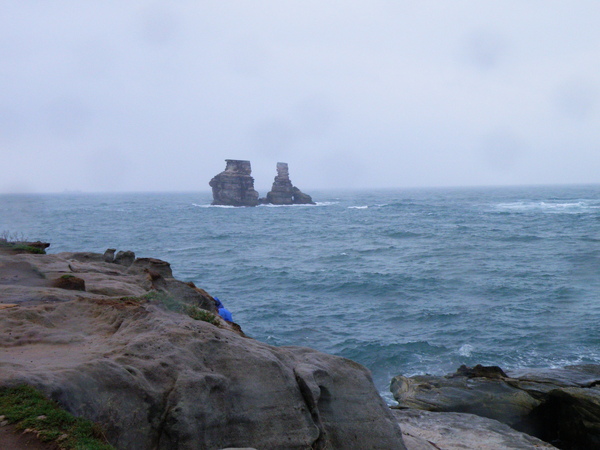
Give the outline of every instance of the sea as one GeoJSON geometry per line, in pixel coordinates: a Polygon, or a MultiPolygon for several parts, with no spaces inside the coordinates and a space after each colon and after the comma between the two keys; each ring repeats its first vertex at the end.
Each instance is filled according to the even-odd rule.
{"type": "Polygon", "coordinates": [[[247,335],[275,346],[304,346],[357,361],[371,370],[376,387],[387,402],[393,404],[388,384],[394,375],[443,374],[455,371],[460,365],[498,365],[505,370],[558,367],[571,364],[600,363],[600,185],[579,186],[413,189],[310,192],[317,205],[239,207],[211,207],[211,192],[186,193],[58,194],[8,194],[0,196],[0,232],[52,243],[48,253],[68,251],[104,252],[108,248],[134,251],[137,256],[160,258],[171,263],[176,278],[192,282],[220,298],[247,335]]]}

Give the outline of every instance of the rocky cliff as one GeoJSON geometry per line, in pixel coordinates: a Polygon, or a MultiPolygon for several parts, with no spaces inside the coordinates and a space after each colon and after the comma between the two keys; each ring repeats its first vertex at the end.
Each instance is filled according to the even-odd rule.
{"type": "Polygon", "coordinates": [[[254,188],[254,179],[251,175],[251,165],[250,161],[228,159],[226,162],[226,169],[211,179],[209,183],[212,189],[213,195],[213,205],[237,206],[254,206],[258,205],[259,194],[254,188]]]}
{"type": "Polygon", "coordinates": [[[405,449],[397,422],[375,390],[368,370],[353,361],[298,347],[273,347],[244,336],[239,328],[214,316],[214,300],[205,291],[173,278],[168,263],[123,252],[116,258],[113,249],[103,255],[94,253],[64,253],[52,255],[0,254],[0,387],[27,384],[34,386],[72,413],[95,421],[104,429],[108,441],[119,449],[219,449],[229,447],[251,447],[259,449],[405,449]]]}
{"type": "Polygon", "coordinates": [[[314,204],[310,196],[300,191],[297,187],[293,186],[289,176],[289,169],[287,163],[277,162],[277,173],[271,190],[264,199],[260,199],[262,203],[268,203],[278,205],[305,204],[314,204]]]}

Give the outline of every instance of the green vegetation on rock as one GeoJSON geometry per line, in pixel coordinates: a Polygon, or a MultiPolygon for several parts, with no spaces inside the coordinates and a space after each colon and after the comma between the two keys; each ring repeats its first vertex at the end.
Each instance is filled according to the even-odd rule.
{"type": "Polygon", "coordinates": [[[54,442],[61,448],[71,450],[115,450],[112,446],[105,441],[99,426],[88,420],[76,417],[63,410],[54,402],[48,399],[39,391],[27,384],[15,387],[7,388],[0,388],[0,414],[10,423],[15,424],[18,430],[32,430],[44,442],[54,442]]]}
{"type": "Polygon", "coordinates": [[[185,307],[185,311],[188,316],[195,320],[201,320],[209,323],[216,326],[220,326],[220,321],[218,317],[214,314],[204,309],[194,306],[189,305],[185,307]]]}
{"type": "Polygon", "coordinates": [[[143,295],[136,297],[122,297],[121,300],[125,301],[146,302],[148,301],[160,304],[168,310],[188,315],[191,318],[195,320],[201,320],[216,326],[220,327],[220,319],[213,313],[197,306],[184,303],[178,300],[171,295],[167,293],[159,291],[151,291],[143,295]]]}
{"type": "Polygon", "coordinates": [[[46,254],[44,248],[31,245],[31,243],[27,241],[23,234],[11,233],[7,231],[0,232],[0,249],[1,249],[18,253],[46,254]]]}

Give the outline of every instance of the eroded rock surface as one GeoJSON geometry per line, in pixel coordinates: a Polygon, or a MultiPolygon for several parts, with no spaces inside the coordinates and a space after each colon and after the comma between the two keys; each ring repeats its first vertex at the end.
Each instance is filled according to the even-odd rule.
{"type": "Polygon", "coordinates": [[[220,449],[229,447],[267,449],[404,449],[400,427],[378,394],[366,369],[355,362],[304,348],[271,346],[245,337],[234,327],[222,320],[218,326],[169,310],[163,300],[146,295],[149,291],[167,294],[169,298],[214,311],[214,302],[208,293],[192,285],[167,276],[171,269],[158,260],[143,260],[128,267],[105,261],[104,255],[89,253],[64,253],[53,255],[26,255],[0,256],[0,264],[14,275],[0,284],[0,303],[11,307],[0,310],[0,385],[32,384],[72,413],[96,421],[105,429],[108,440],[119,449],[220,449]],[[86,291],[65,290],[51,286],[53,280],[66,274],[73,274],[85,281],[86,291]]]}
{"type": "Polygon", "coordinates": [[[254,179],[251,175],[251,165],[250,161],[228,159],[226,162],[226,169],[211,179],[209,183],[212,189],[213,195],[213,205],[236,206],[254,206],[258,205],[259,194],[254,188],[254,179]]]}
{"type": "Polygon", "coordinates": [[[476,449],[481,450],[554,449],[555,447],[539,439],[517,431],[506,425],[494,420],[470,414],[449,412],[443,413],[410,409],[406,410],[393,409],[393,413],[401,426],[407,450],[435,450],[439,449],[450,450],[476,449]]]}
{"type": "Polygon", "coordinates": [[[581,449],[600,448],[600,365],[579,365],[555,369],[524,370],[504,373],[498,368],[460,368],[456,373],[445,376],[424,375],[409,377],[397,376],[392,381],[391,390],[400,407],[440,412],[465,412],[497,420],[519,430],[551,443],[560,448],[581,449]]]}

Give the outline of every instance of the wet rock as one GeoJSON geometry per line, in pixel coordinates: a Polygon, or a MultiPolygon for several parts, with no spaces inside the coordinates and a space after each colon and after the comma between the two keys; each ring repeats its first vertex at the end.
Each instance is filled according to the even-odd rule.
{"type": "Polygon", "coordinates": [[[251,166],[250,161],[240,160],[232,160],[228,159],[226,162],[226,169],[222,172],[211,179],[209,183],[212,189],[213,195],[213,205],[236,206],[254,206],[258,205],[258,193],[254,188],[254,180],[251,174],[251,166]]]}

